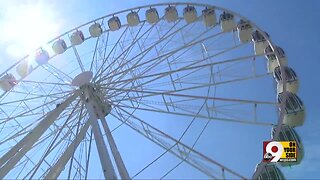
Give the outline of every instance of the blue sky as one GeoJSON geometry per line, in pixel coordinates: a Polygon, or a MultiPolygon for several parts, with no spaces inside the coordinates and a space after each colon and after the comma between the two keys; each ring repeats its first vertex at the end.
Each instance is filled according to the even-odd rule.
{"type": "MultiPolygon", "coordinates": [[[[288,179],[320,178],[320,143],[319,139],[320,135],[320,122],[318,118],[320,114],[318,108],[320,105],[319,97],[315,94],[320,91],[320,87],[317,83],[317,69],[320,65],[319,42],[320,44],[320,26],[317,22],[317,18],[320,17],[320,13],[318,9],[320,6],[320,2],[315,0],[304,1],[302,0],[271,0],[267,1],[246,0],[242,1],[222,0],[199,0],[196,2],[220,6],[234,11],[246,17],[257,24],[262,29],[269,33],[273,42],[284,49],[288,57],[289,64],[296,72],[300,80],[300,89],[299,94],[305,105],[307,114],[304,126],[297,128],[305,147],[305,157],[300,165],[289,168],[281,168],[288,179]]],[[[112,0],[106,1],[100,0],[94,1],[90,1],[68,0],[70,1],[54,0],[41,1],[32,0],[21,2],[17,0],[8,2],[3,0],[0,3],[0,26],[7,27],[19,28],[19,31],[6,31],[6,27],[0,30],[0,56],[1,69],[8,65],[8,59],[15,59],[22,56],[27,53],[39,43],[43,43],[65,31],[98,17],[117,11],[137,6],[165,2],[169,1],[154,0],[146,1],[118,1],[112,0]],[[25,14],[18,14],[28,7],[35,4],[39,6],[39,12],[47,15],[43,19],[39,19],[39,23],[46,21],[51,21],[52,23],[46,27],[46,31],[39,31],[44,34],[34,34],[32,28],[25,28],[26,24],[21,23],[21,19],[25,14]],[[40,37],[33,44],[29,44],[33,36],[40,37]]],[[[258,134],[259,128],[250,132],[251,135],[258,134]]],[[[240,168],[237,170],[244,171],[246,175],[250,169],[240,168]]],[[[205,151],[211,150],[210,143],[202,142],[209,147],[205,151]]],[[[158,149],[151,149],[156,153],[162,152],[158,149]]],[[[250,162],[256,160],[249,157],[250,162]]],[[[179,169],[182,173],[185,169],[179,169]]],[[[186,172],[186,176],[192,176],[186,172]]]]}

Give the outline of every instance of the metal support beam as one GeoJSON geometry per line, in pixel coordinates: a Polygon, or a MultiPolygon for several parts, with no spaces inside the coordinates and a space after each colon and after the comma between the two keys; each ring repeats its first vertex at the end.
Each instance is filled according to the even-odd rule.
{"type": "Polygon", "coordinates": [[[46,117],[27,135],[14,146],[5,154],[0,158],[0,179],[3,179],[10,171],[21,159],[32,147],[39,139],[43,134],[54,122],[59,116],[64,109],[65,109],[78,97],[79,93],[77,90],[73,95],[68,98],[61,104],[51,112],[47,113],[46,117]]]}
{"type": "Polygon", "coordinates": [[[75,150],[78,146],[82,140],[85,136],[88,129],[91,124],[92,119],[89,119],[81,129],[80,131],[76,136],[76,137],[64,152],[57,162],[51,167],[49,172],[45,177],[44,179],[57,179],[60,174],[64,169],[67,163],[73,155],[75,150]]]}
{"type": "Polygon", "coordinates": [[[158,145],[182,160],[205,174],[209,177],[215,179],[221,179],[221,177],[216,177],[217,175],[215,173],[223,170],[224,173],[227,173],[233,177],[231,178],[244,179],[248,179],[243,176],[225,166],[214,160],[197,151],[193,148],[188,146],[180,141],[174,138],[151,125],[147,123],[138,117],[130,113],[124,109],[118,107],[122,112],[129,115],[131,114],[131,118],[126,120],[116,115],[111,113],[115,118],[124,123],[129,127],[145,137],[151,141],[158,145]]]}
{"type": "Polygon", "coordinates": [[[91,123],[95,140],[99,156],[105,179],[117,179],[117,177],[110,157],[108,151],[107,147],[103,138],[103,136],[100,128],[98,122],[98,110],[97,112],[98,106],[95,97],[97,97],[93,94],[92,87],[90,86],[86,86],[84,90],[85,97],[81,97],[85,100],[85,105],[89,114],[91,121],[91,123]]]}
{"type": "Polygon", "coordinates": [[[106,135],[112,152],[114,159],[118,169],[120,175],[122,179],[130,179],[130,177],[124,164],[120,154],[118,150],[115,142],[111,133],[110,128],[109,128],[105,118],[102,116],[100,117],[106,135]]]}

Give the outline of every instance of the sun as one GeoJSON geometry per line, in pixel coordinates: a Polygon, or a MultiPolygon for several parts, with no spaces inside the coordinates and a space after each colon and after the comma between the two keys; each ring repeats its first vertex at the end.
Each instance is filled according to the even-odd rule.
{"type": "Polygon", "coordinates": [[[8,5],[7,11],[4,14],[3,18],[1,18],[0,23],[1,28],[0,32],[1,40],[1,44],[6,47],[6,52],[9,56],[16,57],[21,57],[35,49],[44,44],[53,37],[58,34],[59,28],[59,24],[56,17],[54,11],[47,5],[39,2],[37,3],[8,5]]]}

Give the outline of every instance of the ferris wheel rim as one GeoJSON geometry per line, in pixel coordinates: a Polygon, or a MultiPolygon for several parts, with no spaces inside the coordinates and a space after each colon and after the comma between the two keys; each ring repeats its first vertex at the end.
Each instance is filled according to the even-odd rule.
{"type": "MultiPolygon", "coordinates": [[[[79,26],[68,31],[67,31],[59,36],[48,42],[48,44],[51,43],[56,40],[59,39],[65,35],[66,35],[84,26],[99,20],[112,16],[125,12],[129,12],[130,11],[139,9],[144,8],[158,6],[178,5],[193,5],[207,7],[212,7],[218,9],[222,11],[226,11],[231,13],[249,22],[258,30],[263,34],[271,47],[271,48],[275,48],[274,47],[270,39],[267,35],[264,34],[264,31],[263,31],[251,21],[236,13],[232,11],[222,8],[219,7],[206,4],[190,3],[159,3],[161,4],[157,4],[141,6],[116,12],[117,13],[109,14],[107,15],[88,22],[79,26]]],[[[280,130],[282,123],[282,121],[279,121],[277,126],[280,130]]],[[[284,91],[286,91],[285,83],[283,83],[284,88],[283,86],[284,91]]],[[[18,63],[25,59],[24,58],[20,60],[16,63],[18,63]]],[[[281,67],[281,61],[278,60],[278,61],[281,67]]],[[[55,57],[56,56],[51,56],[50,59],[55,57]]],[[[282,113],[283,111],[284,110],[279,111],[282,113]]],[[[284,109],[283,105],[282,108],[284,109]]],[[[42,47],[38,48],[41,49],[41,48],[42,47]]],[[[276,50],[275,53],[277,53],[276,50]]],[[[28,56],[29,55],[25,56],[28,57],[28,56]]],[[[284,75],[284,73],[281,74],[284,75]]],[[[284,118],[279,118],[282,119],[284,118]]]]}

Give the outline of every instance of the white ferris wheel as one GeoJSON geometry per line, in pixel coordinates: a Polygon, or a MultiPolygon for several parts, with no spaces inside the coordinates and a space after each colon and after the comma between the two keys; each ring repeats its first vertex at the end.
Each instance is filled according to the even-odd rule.
{"type": "MultiPolygon", "coordinates": [[[[165,167],[152,169],[149,173],[160,176],[155,178],[166,178],[181,166],[189,168],[177,172],[189,174],[189,169],[202,173],[206,178],[221,179],[240,178],[279,179],[284,178],[279,167],[292,166],[300,163],[303,156],[303,146],[294,128],[304,124],[304,107],[297,94],[299,84],[295,72],[288,65],[286,54],[281,48],[271,43],[269,35],[248,19],[234,12],[223,8],[205,4],[189,3],[166,3],[137,7],[110,14],[96,19],[74,28],[43,45],[32,54],[26,56],[0,74],[0,86],[3,91],[0,96],[0,178],[21,179],[41,178],[50,179],[90,179],[94,178],[117,179],[126,179],[148,177],[140,176],[157,163],[165,167]],[[219,149],[224,151],[225,142],[236,138],[234,143],[241,145],[241,141],[258,142],[265,140],[295,140],[298,144],[298,161],[294,163],[264,163],[260,160],[252,164],[244,162],[241,168],[232,166],[226,155],[217,157],[209,153],[219,149]],[[258,139],[254,133],[248,136],[251,130],[245,129],[241,132],[237,132],[238,127],[246,127],[250,129],[261,128],[267,129],[269,139],[258,139]],[[176,160],[169,165],[162,161],[158,163],[165,155],[176,160]],[[244,167],[253,172],[249,177],[241,173],[244,167]],[[219,146],[212,147],[209,141],[216,141],[219,146]],[[147,148],[155,146],[159,149],[147,148]]],[[[262,151],[259,147],[253,151],[262,151]]]]}

